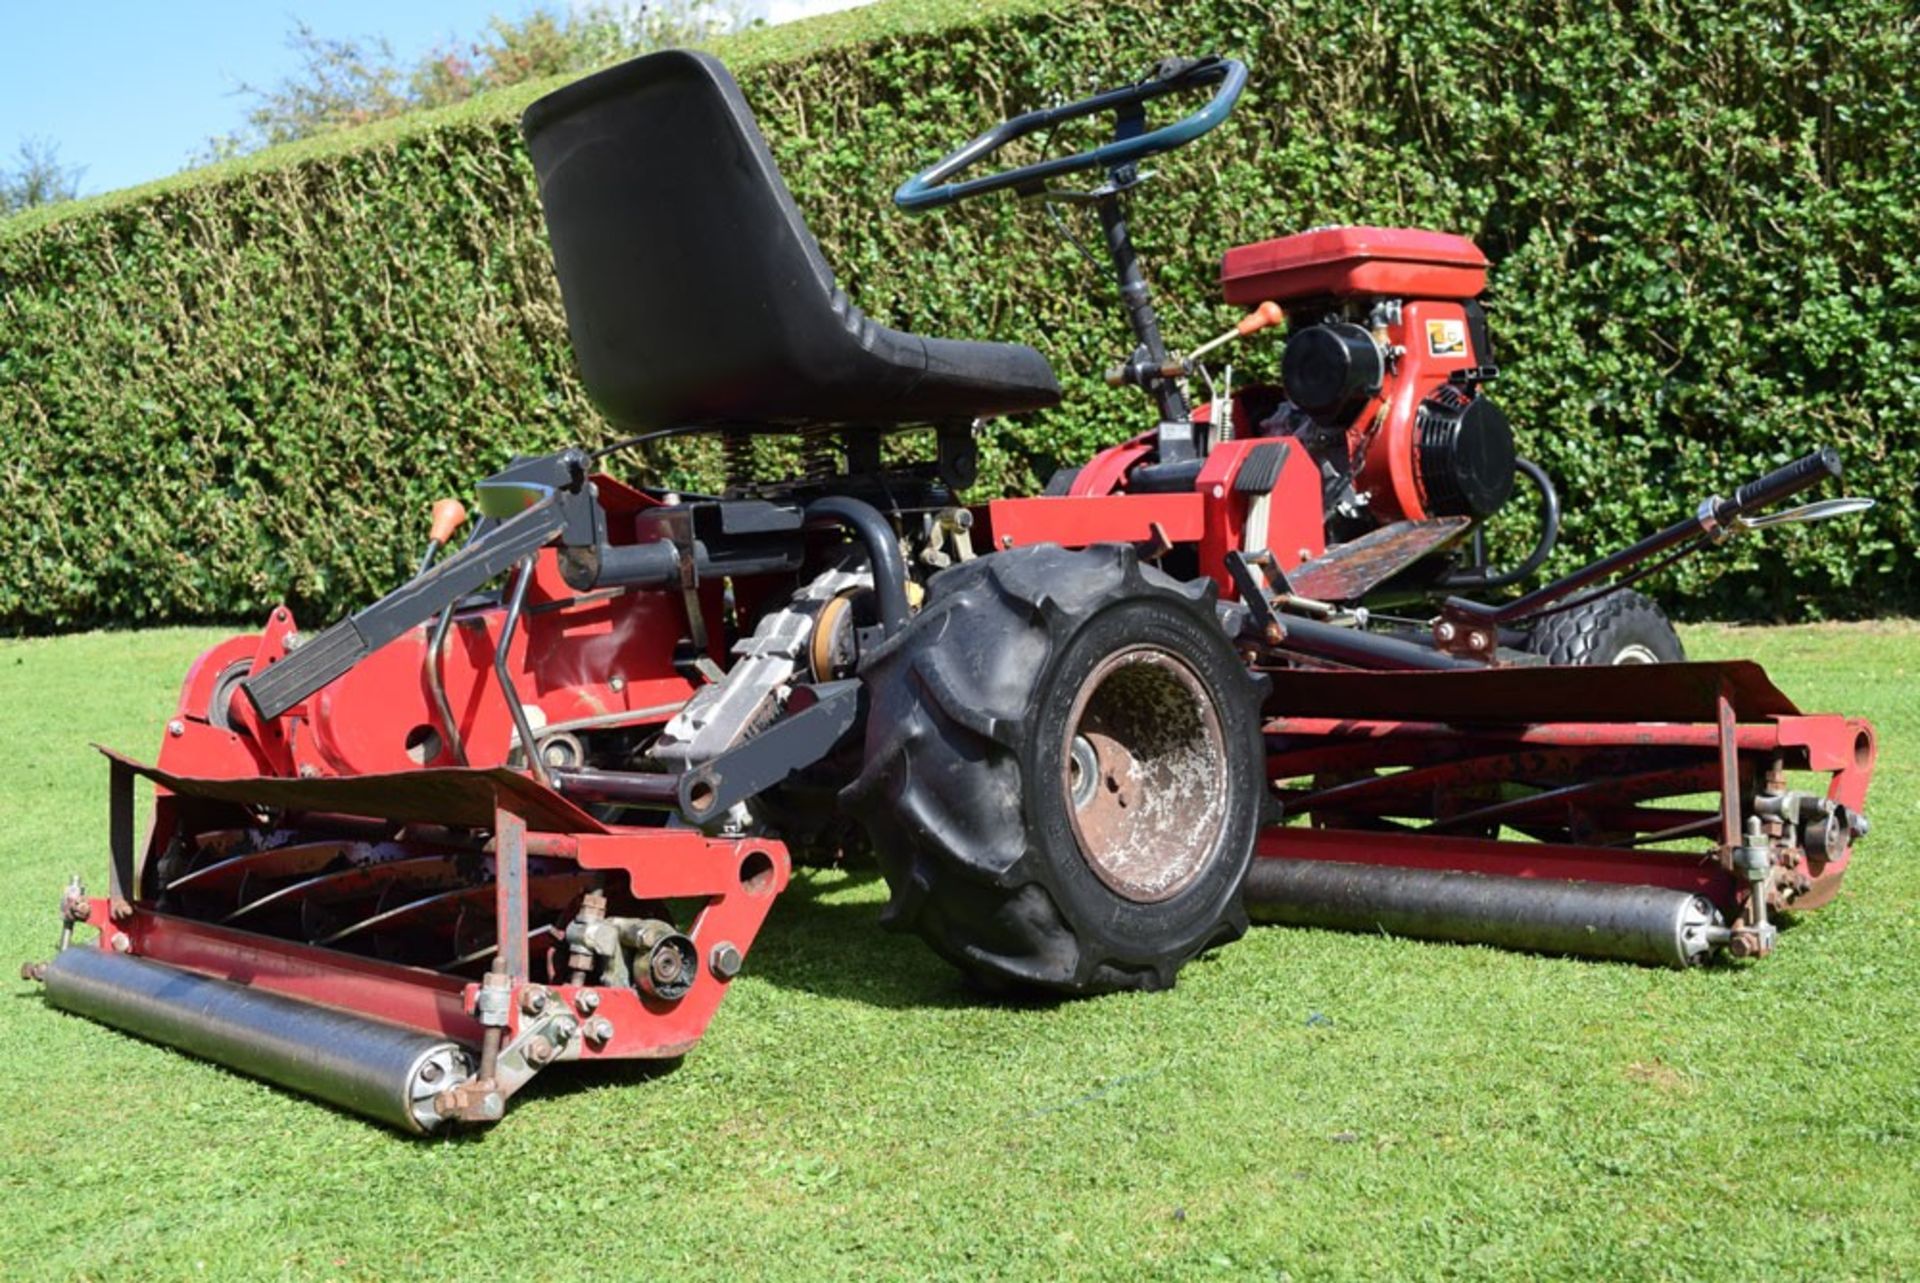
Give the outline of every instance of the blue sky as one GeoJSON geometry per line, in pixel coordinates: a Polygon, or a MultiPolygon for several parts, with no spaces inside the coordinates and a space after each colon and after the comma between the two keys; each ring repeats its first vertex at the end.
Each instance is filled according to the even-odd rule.
{"type": "Polygon", "coordinates": [[[384,35],[403,59],[443,43],[476,35],[495,11],[516,16],[536,7],[521,0],[300,0],[292,5],[260,0],[0,0],[0,164],[9,163],[26,136],[56,142],[65,163],[86,166],[81,189],[88,194],[129,186],[177,172],[209,137],[240,126],[249,101],[233,92],[239,83],[273,84],[298,66],[285,41],[297,15],[325,36],[384,35]]]}
{"type": "MultiPolygon", "coordinates": [[[[271,87],[298,67],[298,57],[286,45],[297,18],[327,37],[385,36],[403,64],[438,46],[473,39],[495,13],[515,18],[565,0],[370,0],[0,0],[0,167],[11,164],[23,139],[43,139],[57,145],[63,162],[84,167],[82,193],[93,194],[156,179],[184,168],[209,138],[240,127],[251,100],[235,92],[241,83],[271,87]]],[[[864,3],[869,0],[729,0],[727,13],[775,23],[864,3]]]]}

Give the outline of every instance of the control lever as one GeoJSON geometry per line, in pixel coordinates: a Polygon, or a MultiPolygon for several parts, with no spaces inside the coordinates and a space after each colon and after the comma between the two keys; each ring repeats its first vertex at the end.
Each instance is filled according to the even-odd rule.
{"type": "Polygon", "coordinates": [[[1150,380],[1188,377],[1193,373],[1202,357],[1230,342],[1250,336],[1285,320],[1285,313],[1277,303],[1267,300],[1244,316],[1230,329],[1201,345],[1185,356],[1172,358],[1159,366],[1139,359],[1108,369],[1105,380],[1109,386],[1120,387],[1132,384],[1144,386],[1150,380]]]}
{"type": "Polygon", "coordinates": [[[1824,482],[1842,477],[1842,459],[1833,447],[1823,447],[1738,488],[1730,499],[1714,495],[1702,501],[1692,517],[1685,518],[1621,551],[1605,556],[1513,601],[1494,606],[1459,598],[1448,598],[1434,629],[1443,646],[1459,636],[1478,637],[1490,647],[1493,626],[1517,624],[1538,615],[1554,613],[1624,586],[1677,557],[1722,542],[1739,531],[1786,523],[1820,520],[1861,512],[1874,505],[1871,499],[1850,497],[1819,501],[1771,514],[1763,510],[1824,482]],[[1591,589],[1575,601],[1568,601],[1575,593],[1591,589]]]}

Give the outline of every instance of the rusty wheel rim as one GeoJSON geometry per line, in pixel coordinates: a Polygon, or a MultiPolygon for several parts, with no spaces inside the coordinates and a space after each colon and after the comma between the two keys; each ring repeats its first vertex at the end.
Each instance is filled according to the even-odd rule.
{"type": "Polygon", "coordinates": [[[1220,719],[1209,692],[1193,669],[1177,656],[1156,647],[1139,646],[1111,654],[1088,675],[1076,695],[1067,722],[1062,763],[1062,786],[1076,843],[1090,870],[1114,892],[1136,903],[1157,903],[1179,894],[1201,874],[1217,844],[1226,816],[1228,761],[1220,719]]]}

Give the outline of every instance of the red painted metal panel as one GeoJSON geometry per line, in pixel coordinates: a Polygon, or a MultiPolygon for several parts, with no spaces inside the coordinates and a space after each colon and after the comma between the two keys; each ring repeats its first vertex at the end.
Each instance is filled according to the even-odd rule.
{"type": "Polygon", "coordinates": [[[1197,542],[1203,533],[1204,507],[1200,494],[1114,495],[1102,498],[1047,497],[993,501],[987,505],[989,529],[996,547],[1013,547],[1053,542],[1070,548],[1110,542],[1142,543],[1153,538],[1156,525],[1172,543],[1197,542]]]}
{"type": "Polygon", "coordinates": [[[1458,235],[1413,229],[1352,226],[1309,231],[1228,249],[1223,259],[1220,276],[1226,302],[1250,307],[1268,299],[1285,304],[1311,298],[1374,295],[1407,298],[1470,299],[1484,291],[1489,260],[1469,239],[1458,235]]]}
{"type": "Polygon", "coordinates": [[[1801,712],[1750,660],[1605,667],[1534,666],[1430,672],[1366,672],[1271,669],[1271,706],[1295,716],[1398,721],[1444,721],[1467,727],[1511,728],[1542,722],[1645,723],[1631,728],[1638,742],[1655,743],[1674,733],[1670,723],[1715,723],[1718,699],[1724,690],[1741,722],[1756,722],[1801,712]]]}
{"type": "Polygon", "coordinates": [[[1096,454],[1080,468],[1068,493],[1072,498],[1095,498],[1107,496],[1120,489],[1131,469],[1153,456],[1155,449],[1153,433],[1147,433],[1120,445],[1106,448],[1096,454]]]}
{"type": "Polygon", "coordinates": [[[496,807],[507,804],[530,824],[547,832],[605,833],[607,826],[522,772],[506,768],[440,768],[342,777],[221,779],[180,776],[102,748],[105,755],[180,796],[251,806],[271,806],[297,812],[326,813],[475,828],[492,828],[496,807]]]}

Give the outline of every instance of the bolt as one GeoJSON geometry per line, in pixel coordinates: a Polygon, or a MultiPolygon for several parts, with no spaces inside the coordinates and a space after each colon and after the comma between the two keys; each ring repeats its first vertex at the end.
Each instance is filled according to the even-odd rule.
{"type": "Polygon", "coordinates": [[[548,992],[539,986],[529,986],[522,994],[522,1009],[527,1016],[538,1016],[548,1007],[548,992]]]}
{"type": "Polygon", "coordinates": [[[596,1048],[605,1045],[614,1035],[614,1027],[611,1021],[604,1017],[592,1019],[585,1027],[585,1038],[596,1048]]]}
{"type": "Polygon", "coordinates": [[[721,942],[711,950],[708,969],[721,981],[729,980],[739,973],[743,964],[743,957],[739,949],[730,942],[721,942]]]}
{"type": "Polygon", "coordinates": [[[283,647],[289,653],[295,651],[304,643],[305,639],[298,631],[287,633],[283,639],[283,647]]]}
{"type": "Polygon", "coordinates": [[[176,719],[170,721],[166,727],[170,736],[177,737],[184,735],[185,728],[184,723],[180,720],[176,719]]]}
{"type": "Polygon", "coordinates": [[[1487,635],[1483,632],[1477,630],[1470,633],[1468,641],[1469,648],[1475,650],[1482,650],[1486,648],[1488,640],[1487,635]]]}
{"type": "Polygon", "coordinates": [[[132,942],[126,934],[116,931],[110,939],[110,946],[115,953],[128,954],[132,952],[132,942]]]}
{"type": "Polygon", "coordinates": [[[1455,628],[1450,622],[1442,621],[1434,629],[1436,639],[1442,643],[1452,642],[1456,634],[1455,628]]]}
{"type": "Polygon", "coordinates": [[[1001,545],[1003,549],[1011,549],[1014,545],[1013,535],[1008,535],[1003,535],[1001,539],[1001,545]]]}
{"type": "Polygon", "coordinates": [[[318,778],[321,773],[320,769],[316,764],[308,763],[300,766],[298,774],[300,778],[307,779],[318,778]]]}
{"type": "Polygon", "coordinates": [[[543,1035],[537,1035],[528,1041],[524,1054],[527,1062],[537,1067],[546,1065],[554,1058],[557,1049],[551,1041],[543,1035]]]}
{"type": "Polygon", "coordinates": [[[436,1061],[429,1061],[421,1067],[419,1074],[420,1081],[429,1085],[438,1081],[443,1075],[443,1067],[436,1061]]]}
{"type": "Polygon", "coordinates": [[[616,694],[624,691],[626,684],[624,677],[616,675],[610,678],[609,684],[610,690],[616,694]]]}
{"type": "Polygon", "coordinates": [[[558,1046],[562,1046],[571,1041],[579,1031],[579,1026],[573,1019],[562,1017],[554,1022],[551,1028],[551,1033],[554,1043],[558,1046]]]}
{"type": "Polygon", "coordinates": [[[597,1010],[601,1002],[600,996],[595,990],[587,989],[580,992],[576,995],[575,1004],[578,1010],[584,1014],[590,1015],[597,1010]]]}

